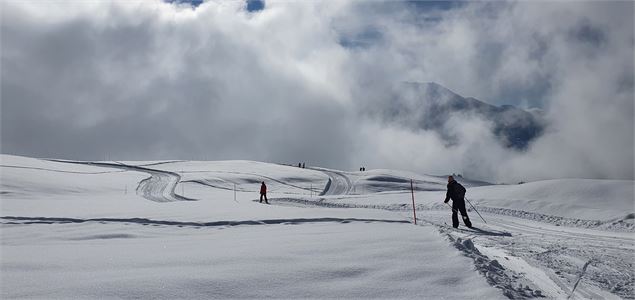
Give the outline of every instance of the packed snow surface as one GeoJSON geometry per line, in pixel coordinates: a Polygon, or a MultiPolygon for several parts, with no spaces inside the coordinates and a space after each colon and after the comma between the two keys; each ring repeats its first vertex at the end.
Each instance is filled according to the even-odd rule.
{"type": "Polygon", "coordinates": [[[160,161],[136,162],[116,161],[88,162],[37,159],[0,155],[1,298],[441,298],[450,299],[543,298],[633,298],[634,228],[633,181],[566,179],[532,182],[516,185],[495,185],[456,177],[468,190],[466,197],[479,210],[486,223],[470,208],[470,217],[476,228],[450,228],[449,208],[443,204],[447,178],[393,170],[374,170],[351,172],[321,168],[305,168],[249,161],[160,161]],[[261,181],[267,183],[270,206],[258,202],[261,181]],[[417,226],[413,225],[412,196],[417,210],[417,226]]]}

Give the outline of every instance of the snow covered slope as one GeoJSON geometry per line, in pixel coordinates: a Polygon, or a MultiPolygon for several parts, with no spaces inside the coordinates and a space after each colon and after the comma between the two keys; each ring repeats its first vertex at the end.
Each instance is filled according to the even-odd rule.
{"type": "Polygon", "coordinates": [[[580,219],[605,221],[615,219],[625,219],[634,212],[634,181],[620,180],[563,179],[524,183],[517,185],[484,187],[472,189],[469,198],[481,203],[482,205],[520,210],[580,219]]]}
{"type": "Polygon", "coordinates": [[[501,292],[489,285],[472,267],[470,260],[454,250],[437,230],[412,226],[409,221],[386,211],[288,207],[258,204],[256,190],[262,180],[267,182],[271,190],[269,197],[297,195],[311,197],[311,186],[321,193],[329,177],[318,171],[245,161],[204,163],[184,162],[160,164],[101,162],[90,165],[39,160],[3,155],[1,171],[2,210],[1,293],[2,298],[230,298],[330,298],[334,297],[357,298],[377,297],[382,298],[465,298],[469,297],[502,298],[501,292]],[[156,201],[167,190],[196,201],[156,201]],[[151,187],[158,193],[150,195],[136,188],[153,176],[160,177],[151,187]],[[176,174],[182,182],[174,190],[170,174],[176,174]],[[449,289],[458,283],[463,289],[449,289]],[[234,200],[233,184],[237,186],[234,200]]]}
{"type": "Polygon", "coordinates": [[[456,299],[531,298],[536,297],[633,298],[633,182],[569,179],[535,182],[518,185],[496,185],[459,179],[468,189],[467,196],[488,221],[485,225],[473,211],[469,213],[477,229],[453,229],[447,226],[449,209],[441,203],[445,195],[446,176],[433,176],[393,170],[375,170],[352,172],[319,168],[301,168],[248,161],[197,162],[191,161],[121,162],[87,162],[55,161],[0,155],[1,298],[264,298],[439,298],[456,299]],[[270,205],[258,204],[258,188],[263,181],[268,185],[270,205]],[[415,191],[418,225],[413,227],[411,180],[415,191]]]}

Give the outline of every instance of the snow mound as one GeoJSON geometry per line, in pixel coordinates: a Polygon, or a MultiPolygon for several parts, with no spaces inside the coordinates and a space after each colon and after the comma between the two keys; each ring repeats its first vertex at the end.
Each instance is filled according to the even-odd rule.
{"type": "Polygon", "coordinates": [[[477,187],[468,190],[467,197],[474,202],[490,207],[510,209],[575,219],[608,221],[619,220],[628,220],[628,216],[635,212],[634,204],[635,182],[628,180],[565,179],[532,182],[515,185],[504,185],[477,187]]]}
{"type": "Polygon", "coordinates": [[[504,295],[511,299],[525,299],[539,297],[543,297],[542,291],[536,288],[530,281],[524,280],[519,280],[520,276],[513,271],[505,269],[497,260],[488,258],[477,249],[471,239],[454,238],[452,235],[448,234],[448,238],[453,242],[454,246],[466,256],[474,260],[475,267],[486,279],[491,285],[502,290],[504,295]]]}

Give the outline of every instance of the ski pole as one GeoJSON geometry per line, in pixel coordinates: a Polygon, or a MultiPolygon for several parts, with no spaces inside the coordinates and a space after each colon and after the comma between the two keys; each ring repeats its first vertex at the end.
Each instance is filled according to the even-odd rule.
{"type": "Polygon", "coordinates": [[[445,204],[449,206],[452,210],[454,212],[458,213],[453,207],[446,202],[444,202],[445,204]]]}
{"type": "Polygon", "coordinates": [[[470,205],[475,211],[484,222],[487,223],[478,211],[467,198],[464,198],[470,205]]]}

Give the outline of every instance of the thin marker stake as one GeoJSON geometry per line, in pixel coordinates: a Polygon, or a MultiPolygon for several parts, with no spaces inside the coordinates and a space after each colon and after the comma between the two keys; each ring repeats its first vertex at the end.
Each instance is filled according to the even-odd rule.
{"type": "Polygon", "coordinates": [[[412,201],[413,209],[414,223],[416,226],[417,222],[416,213],[415,207],[414,192],[413,184],[413,180],[411,178],[411,189],[412,201]]]}

